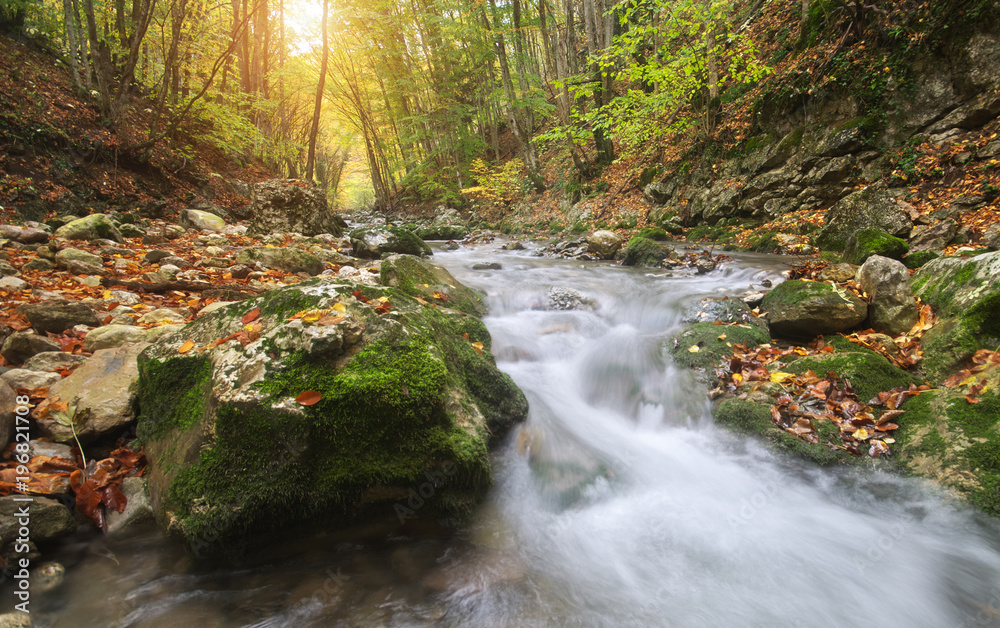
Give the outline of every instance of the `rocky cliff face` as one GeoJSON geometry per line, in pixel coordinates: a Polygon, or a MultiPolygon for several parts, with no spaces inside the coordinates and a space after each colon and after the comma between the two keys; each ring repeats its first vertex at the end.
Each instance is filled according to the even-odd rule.
{"type": "MultiPolygon", "coordinates": [[[[766,222],[793,211],[834,208],[861,187],[882,181],[890,188],[890,199],[897,200],[907,182],[905,176],[892,176],[893,165],[885,152],[906,143],[914,145],[924,141],[947,146],[995,121],[1000,111],[1000,33],[983,30],[964,38],[939,53],[925,56],[913,65],[909,80],[902,83],[889,79],[878,110],[864,109],[859,97],[848,92],[808,91],[769,95],[755,114],[753,133],[734,151],[713,157],[703,156],[699,164],[691,164],[644,187],[644,196],[658,209],[649,216],[655,220],[676,215],[685,225],[714,224],[733,219],[766,222]]],[[[1000,139],[986,137],[975,149],[955,157],[955,166],[978,161],[986,162],[1000,155],[1000,139]]],[[[949,209],[952,217],[981,208],[988,199],[973,195],[954,201],[949,209]]],[[[868,213],[869,202],[845,209],[845,214],[868,213]]],[[[913,224],[904,224],[895,229],[908,237],[913,224]]],[[[948,171],[941,173],[944,186],[950,184],[949,177],[961,176],[948,171]]],[[[884,194],[871,202],[885,205],[884,194]]],[[[829,248],[843,248],[840,240],[829,248]]]]}

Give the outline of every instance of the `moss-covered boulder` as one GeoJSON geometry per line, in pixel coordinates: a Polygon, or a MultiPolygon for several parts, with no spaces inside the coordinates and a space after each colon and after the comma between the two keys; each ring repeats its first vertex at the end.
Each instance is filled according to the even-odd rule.
{"type": "Polygon", "coordinates": [[[627,266],[633,266],[652,267],[660,265],[661,262],[669,256],[671,249],[667,248],[653,240],[640,236],[636,236],[631,239],[626,246],[624,259],[622,263],[627,266]]]}
{"type": "Polygon", "coordinates": [[[935,389],[911,398],[901,406],[906,411],[896,422],[901,426],[896,432],[898,458],[911,473],[932,479],[966,497],[973,503],[993,515],[1000,515],[1000,410],[1000,396],[996,393],[1000,385],[1000,367],[994,367],[976,376],[975,383],[986,382],[984,392],[976,398],[978,403],[970,403],[966,398],[968,386],[935,389]]]}
{"type": "Polygon", "coordinates": [[[86,240],[105,239],[122,242],[123,238],[120,232],[112,220],[107,215],[98,213],[74,220],[58,228],[53,236],[60,238],[65,238],[71,240],[86,240]]]}
{"type": "Polygon", "coordinates": [[[353,230],[350,234],[350,240],[356,257],[378,259],[384,254],[395,253],[413,255],[432,255],[432,250],[423,240],[410,230],[400,227],[366,227],[353,230]]]}
{"type": "Polygon", "coordinates": [[[749,348],[770,342],[770,337],[766,329],[760,324],[718,325],[712,322],[700,322],[690,326],[666,342],[665,346],[676,364],[684,367],[709,371],[723,360],[727,361],[732,354],[734,344],[744,344],[749,348]]]}
{"type": "Polygon", "coordinates": [[[737,398],[728,398],[717,404],[713,412],[716,423],[738,433],[758,438],[771,448],[822,465],[853,462],[854,458],[848,453],[829,444],[840,444],[839,428],[831,421],[814,420],[818,442],[814,444],[805,441],[787,432],[772,421],[769,402],[737,398]]]}
{"type": "Polygon", "coordinates": [[[911,283],[916,295],[930,305],[939,318],[938,324],[924,335],[924,367],[933,382],[939,382],[960,368],[962,364],[979,349],[995,349],[1000,343],[1000,252],[991,252],[972,258],[938,258],[922,266],[913,277],[911,283]]]}
{"type": "Polygon", "coordinates": [[[907,235],[912,227],[912,223],[907,215],[899,206],[883,184],[876,184],[855,192],[840,200],[826,213],[824,226],[816,238],[816,245],[822,248],[843,251],[850,236],[858,230],[872,228],[881,230],[898,237],[907,235]]]}
{"type": "Polygon", "coordinates": [[[383,260],[380,266],[380,284],[395,288],[410,296],[419,297],[429,302],[479,317],[484,316],[487,312],[485,300],[486,296],[482,291],[462,285],[446,269],[429,263],[413,255],[391,255],[383,260]]]}
{"type": "Polygon", "coordinates": [[[908,269],[917,269],[931,261],[940,257],[940,254],[934,251],[927,250],[918,251],[912,252],[904,257],[902,261],[908,269]]]}
{"type": "Polygon", "coordinates": [[[852,328],[866,319],[868,311],[867,304],[846,289],[821,282],[790,280],[780,284],[765,295],[760,309],[767,312],[770,329],[773,335],[794,338],[809,338],[820,335],[840,332],[852,328]]]}
{"type": "Polygon", "coordinates": [[[810,370],[821,376],[833,371],[842,379],[847,379],[851,384],[859,400],[865,404],[879,393],[896,388],[922,383],[918,378],[896,367],[884,357],[872,351],[849,351],[800,358],[785,365],[781,370],[801,375],[810,370]]]}
{"type": "Polygon", "coordinates": [[[148,348],[139,358],[138,433],[150,460],[149,491],[156,518],[169,533],[185,540],[199,553],[238,552],[247,539],[317,525],[328,528],[381,518],[459,518],[469,513],[492,483],[488,446],[525,417],[528,403],[510,379],[498,370],[490,353],[490,335],[479,319],[442,305],[423,304],[400,289],[314,279],[209,313],[148,348]]]}
{"type": "Polygon", "coordinates": [[[855,231],[847,240],[843,255],[843,260],[848,263],[858,265],[862,264],[872,256],[880,256],[900,260],[905,256],[909,249],[908,244],[903,240],[880,229],[868,228],[855,231]]]}

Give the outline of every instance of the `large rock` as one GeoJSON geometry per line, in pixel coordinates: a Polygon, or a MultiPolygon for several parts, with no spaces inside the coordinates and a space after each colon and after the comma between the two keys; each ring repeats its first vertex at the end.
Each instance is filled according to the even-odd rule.
{"type": "Polygon", "coordinates": [[[856,280],[861,289],[870,296],[869,315],[870,325],[876,330],[891,335],[896,335],[909,331],[919,318],[919,311],[910,284],[910,275],[904,264],[899,261],[875,255],[869,258],[859,269],[856,280]]]}
{"type": "Polygon", "coordinates": [[[42,371],[37,371],[21,368],[14,368],[6,371],[0,375],[0,379],[13,389],[35,389],[47,387],[61,380],[60,374],[42,371]]]}
{"type": "Polygon", "coordinates": [[[105,239],[123,242],[123,236],[109,217],[103,214],[93,214],[64,225],[56,230],[54,236],[74,240],[88,240],[105,239]]]}
{"type": "Polygon", "coordinates": [[[790,280],[782,283],[766,294],[760,308],[767,312],[769,325],[772,334],[785,337],[810,337],[844,331],[861,323],[867,316],[867,304],[847,290],[824,283],[795,280],[790,280]]]}
{"type": "Polygon", "coordinates": [[[955,371],[979,349],[995,349],[1000,343],[1000,252],[991,252],[971,258],[941,257],[924,264],[914,275],[911,282],[915,293],[921,300],[930,305],[939,318],[937,325],[926,333],[923,339],[924,351],[924,366],[933,381],[938,382],[955,371]]]}
{"type": "Polygon", "coordinates": [[[863,264],[866,260],[873,256],[880,256],[900,260],[908,251],[908,245],[906,241],[875,228],[865,228],[855,232],[848,237],[843,254],[844,262],[855,265],[863,264]]]}
{"type": "MultiPolygon", "coordinates": [[[[492,475],[487,447],[527,414],[527,402],[508,377],[496,369],[486,328],[478,319],[451,309],[421,303],[401,290],[313,279],[207,314],[147,349],[140,359],[139,432],[150,460],[149,495],[158,520],[170,533],[186,540],[199,553],[234,549],[255,534],[275,535],[305,524],[329,528],[373,518],[466,516],[489,487],[492,475]],[[247,330],[240,318],[259,308],[258,329],[244,337],[245,346],[234,340],[209,349],[214,340],[247,330]],[[189,339],[196,347],[183,355],[177,350],[189,339]],[[330,311],[293,316],[310,308],[330,311]],[[295,400],[309,390],[307,402],[308,406],[295,400]],[[352,295],[360,290],[365,302],[352,295]]],[[[414,278],[398,277],[400,284],[414,285],[414,278]]]]}
{"type": "Polygon", "coordinates": [[[179,219],[179,224],[186,229],[193,229],[212,232],[220,232],[224,230],[226,226],[225,220],[217,215],[205,211],[194,209],[185,209],[180,212],[179,219]]]}
{"type": "Polygon", "coordinates": [[[593,253],[601,259],[613,259],[615,255],[621,247],[623,243],[623,239],[617,234],[608,230],[599,230],[586,237],[589,252],[593,253]]]}
{"type": "Polygon", "coordinates": [[[40,334],[49,333],[58,334],[77,325],[83,325],[94,328],[100,324],[94,312],[90,307],[78,302],[43,302],[32,304],[23,304],[16,309],[31,323],[33,328],[40,334]]]}
{"type": "Polygon", "coordinates": [[[20,364],[39,353],[55,351],[61,351],[61,346],[57,342],[29,331],[23,331],[14,333],[7,337],[0,349],[0,353],[8,364],[20,364]]]}
{"type": "Polygon", "coordinates": [[[265,268],[279,270],[292,273],[305,272],[311,275],[318,275],[324,270],[324,263],[314,255],[302,249],[294,247],[277,248],[265,247],[250,247],[239,252],[235,261],[239,264],[244,264],[248,266],[253,266],[258,263],[265,268]]]}
{"type": "Polygon", "coordinates": [[[416,234],[402,227],[366,227],[353,230],[350,234],[350,240],[356,257],[377,259],[383,255],[393,253],[419,256],[432,254],[432,250],[416,234]]]}
{"type": "Polygon", "coordinates": [[[850,235],[861,229],[876,228],[898,237],[904,237],[909,234],[912,224],[908,216],[898,205],[883,184],[877,184],[855,192],[840,200],[826,213],[824,226],[817,237],[817,244],[825,249],[843,250],[850,235]]]}
{"type": "Polygon", "coordinates": [[[323,190],[300,180],[287,180],[273,179],[253,185],[253,200],[250,209],[251,216],[247,232],[250,235],[262,235],[295,232],[310,236],[327,233],[338,236],[344,231],[347,222],[329,209],[323,190]]]}
{"type": "MultiPolygon", "coordinates": [[[[138,374],[136,357],[148,344],[137,343],[96,351],[91,358],[68,376],[50,387],[48,398],[36,408],[40,416],[48,406],[55,402],[66,402],[76,406],[75,423],[77,436],[83,444],[127,426],[135,417],[135,392],[134,387],[138,374]]],[[[73,438],[73,431],[52,418],[37,421],[42,433],[56,441],[64,442],[73,438]]]]}
{"type": "Polygon", "coordinates": [[[625,249],[625,254],[622,263],[628,266],[652,267],[657,266],[670,255],[671,249],[664,246],[651,239],[640,236],[636,236],[630,239],[625,249]]]}

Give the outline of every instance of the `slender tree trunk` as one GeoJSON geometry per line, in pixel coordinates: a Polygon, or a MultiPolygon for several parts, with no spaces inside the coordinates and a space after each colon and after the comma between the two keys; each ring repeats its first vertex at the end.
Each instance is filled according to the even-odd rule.
{"type": "Polygon", "coordinates": [[[321,67],[318,82],[313,116],[310,131],[305,178],[309,181],[313,179],[318,131],[329,58],[328,24],[329,6],[329,0],[323,0],[322,27],[322,54],[321,67]]]}
{"type": "Polygon", "coordinates": [[[71,69],[71,73],[76,91],[83,92],[83,85],[80,74],[79,63],[79,54],[75,24],[73,15],[72,0],[63,0],[64,17],[67,36],[67,41],[69,49],[69,57],[71,69]]]}

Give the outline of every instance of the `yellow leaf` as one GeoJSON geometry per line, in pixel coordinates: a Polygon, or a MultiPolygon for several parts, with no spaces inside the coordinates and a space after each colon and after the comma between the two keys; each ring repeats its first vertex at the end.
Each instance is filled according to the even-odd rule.
{"type": "Polygon", "coordinates": [[[483,343],[479,342],[474,342],[476,343],[472,343],[473,348],[480,354],[484,353],[483,352],[484,347],[483,343]]]}
{"type": "Polygon", "coordinates": [[[696,353],[700,351],[700,347],[697,345],[693,345],[687,350],[691,353],[696,353]]]}
{"type": "Polygon", "coordinates": [[[346,306],[342,303],[339,303],[339,302],[334,305],[332,309],[341,313],[346,313],[346,306]]]}
{"type": "Polygon", "coordinates": [[[871,434],[864,428],[858,428],[852,435],[855,439],[860,440],[865,440],[870,438],[871,434]]]}
{"type": "Polygon", "coordinates": [[[383,303],[385,303],[389,301],[389,298],[385,296],[378,297],[378,302],[383,303]]]}
{"type": "Polygon", "coordinates": [[[777,371],[772,373],[770,377],[770,381],[774,383],[783,383],[789,379],[794,377],[795,375],[791,373],[777,371]]]}
{"type": "Polygon", "coordinates": [[[194,347],[195,343],[190,339],[186,341],[179,348],[177,352],[183,354],[188,352],[194,347]]]}
{"type": "Polygon", "coordinates": [[[732,376],[732,380],[738,385],[742,384],[743,382],[743,378],[742,374],[738,373],[734,373],[732,376]]]}
{"type": "Polygon", "coordinates": [[[721,341],[727,340],[726,339],[727,337],[725,333],[723,333],[716,338],[721,341]]]}

